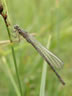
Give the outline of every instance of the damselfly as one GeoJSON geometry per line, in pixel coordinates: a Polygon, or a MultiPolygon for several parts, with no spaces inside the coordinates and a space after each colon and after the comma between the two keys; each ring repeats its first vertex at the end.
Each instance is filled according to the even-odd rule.
{"type": "Polygon", "coordinates": [[[53,71],[53,73],[54,71],[56,75],[59,79],[62,84],[65,85],[65,83],[62,79],[60,75],[59,75],[55,69],[55,67],[60,68],[63,66],[63,62],[56,56],[51,52],[39,43],[32,35],[27,32],[23,30],[17,25],[14,26],[15,31],[16,31],[25,38],[27,42],[31,44],[38,52],[44,59],[49,65],[53,71]]]}

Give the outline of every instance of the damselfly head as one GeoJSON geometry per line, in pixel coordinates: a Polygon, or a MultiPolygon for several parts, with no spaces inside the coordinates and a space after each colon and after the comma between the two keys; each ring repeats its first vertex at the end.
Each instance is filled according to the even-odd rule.
{"type": "Polygon", "coordinates": [[[20,31],[19,25],[14,25],[14,32],[16,32],[20,33],[21,29],[20,31]]]}
{"type": "Polygon", "coordinates": [[[14,29],[19,29],[19,25],[14,25],[14,29]]]}

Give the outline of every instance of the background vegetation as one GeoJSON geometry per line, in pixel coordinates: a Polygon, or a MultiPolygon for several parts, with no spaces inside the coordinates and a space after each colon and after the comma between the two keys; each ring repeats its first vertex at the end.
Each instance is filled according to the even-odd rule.
{"type": "MultiPolygon", "coordinates": [[[[24,29],[30,32],[30,33],[34,33],[36,34],[36,38],[45,46],[47,46],[49,35],[52,37],[50,45],[50,50],[62,59],[64,63],[64,66],[62,70],[58,70],[60,74],[66,83],[66,85],[64,86],[59,82],[55,75],[48,66],[47,71],[45,92],[45,96],[71,96],[72,94],[72,0],[6,0],[7,5],[10,18],[12,25],[18,24],[24,29]]],[[[23,93],[24,95],[22,96],[39,96],[40,92],[41,80],[43,65],[43,60],[41,57],[31,45],[24,41],[26,40],[22,39],[21,42],[18,42],[14,44],[15,53],[16,57],[19,74],[20,79],[23,93]]],[[[0,96],[15,96],[20,94],[17,81],[15,67],[13,61],[10,45],[9,43],[9,45],[5,45],[1,46],[0,44],[0,96]]],[[[2,18],[1,16],[0,19],[0,40],[9,40],[7,32],[6,27],[2,18]]],[[[12,31],[11,34],[14,34],[12,31]]]]}

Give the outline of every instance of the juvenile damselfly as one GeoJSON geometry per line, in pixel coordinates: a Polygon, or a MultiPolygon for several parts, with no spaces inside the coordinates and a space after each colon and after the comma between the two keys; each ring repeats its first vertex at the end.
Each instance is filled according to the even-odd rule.
{"type": "Polygon", "coordinates": [[[63,85],[65,85],[65,83],[62,79],[60,75],[59,75],[55,69],[55,67],[60,68],[63,66],[63,62],[55,55],[43,46],[30,34],[22,29],[17,25],[14,26],[15,31],[16,31],[25,38],[27,42],[31,44],[38,52],[43,58],[47,63],[48,65],[49,63],[49,65],[58,78],[63,85]]]}

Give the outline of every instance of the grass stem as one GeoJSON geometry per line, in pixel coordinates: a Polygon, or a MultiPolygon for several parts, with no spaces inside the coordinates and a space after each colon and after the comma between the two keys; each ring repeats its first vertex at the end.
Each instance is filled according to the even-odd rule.
{"type": "MultiPolygon", "coordinates": [[[[8,11],[9,10],[7,10],[6,9],[7,9],[6,1],[4,0],[3,3],[5,4],[5,11],[6,10],[8,12],[5,13],[5,15],[2,11],[1,16],[3,17],[6,27],[8,34],[10,42],[12,43],[12,40],[9,27],[10,23],[10,22],[7,21],[11,21],[7,18],[9,17],[7,13],[9,12],[8,11]]],[[[22,89],[20,80],[18,71],[16,59],[15,54],[14,48],[12,44],[11,43],[11,47],[13,59],[16,72],[16,74],[18,82],[21,95],[22,96],[22,89]]],[[[4,10],[4,9],[3,8],[3,10],[4,10]]]]}

